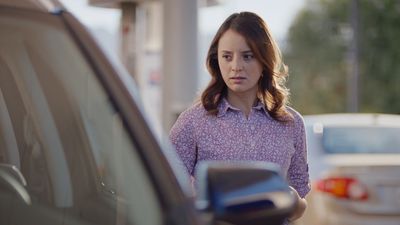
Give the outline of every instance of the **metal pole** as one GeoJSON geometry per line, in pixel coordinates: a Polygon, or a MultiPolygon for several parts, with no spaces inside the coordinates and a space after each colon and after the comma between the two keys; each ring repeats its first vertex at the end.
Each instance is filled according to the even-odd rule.
{"type": "Polygon", "coordinates": [[[137,3],[133,2],[122,2],[121,4],[122,16],[121,14],[120,31],[121,42],[120,51],[120,56],[123,63],[127,69],[133,77],[137,84],[139,84],[138,79],[136,57],[137,59],[137,52],[136,23],[136,13],[137,3]]]}
{"type": "Polygon", "coordinates": [[[359,24],[358,13],[359,15],[358,8],[358,0],[352,0],[350,8],[350,20],[352,31],[352,36],[350,45],[349,50],[349,73],[347,85],[347,108],[348,112],[358,112],[359,110],[359,55],[358,40],[359,24]]]}
{"type": "Polygon", "coordinates": [[[163,30],[163,68],[162,91],[162,125],[164,132],[168,132],[179,114],[187,107],[192,104],[197,93],[198,67],[198,47],[197,11],[198,9],[197,0],[171,0],[163,2],[163,30]]]}

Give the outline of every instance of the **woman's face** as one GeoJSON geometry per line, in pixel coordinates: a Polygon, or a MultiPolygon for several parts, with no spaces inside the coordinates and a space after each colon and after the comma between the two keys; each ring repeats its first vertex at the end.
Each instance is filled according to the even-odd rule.
{"type": "Polygon", "coordinates": [[[258,88],[258,82],[262,73],[262,65],[255,57],[249,46],[248,46],[244,37],[235,31],[228,29],[221,37],[218,43],[218,64],[224,81],[228,88],[228,94],[231,92],[243,94],[250,94],[256,96],[258,88]]]}

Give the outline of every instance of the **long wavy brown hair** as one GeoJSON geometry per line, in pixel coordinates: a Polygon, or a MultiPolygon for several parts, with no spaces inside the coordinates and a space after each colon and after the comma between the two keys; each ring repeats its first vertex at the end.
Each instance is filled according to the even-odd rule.
{"type": "Polygon", "coordinates": [[[206,89],[202,92],[201,101],[206,110],[211,114],[217,115],[218,111],[217,107],[223,97],[226,97],[227,91],[227,87],[222,77],[218,62],[218,44],[221,37],[226,31],[230,29],[235,31],[244,37],[257,60],[261,63],[263,70],[262,75],[258,83],[258,97],[263,103],[271,116],[276,120],[284,122],[290,120],[291,116],[288,112],[286,108],[288,101],[289,91],[285,86],[286,78],[288,74],[288,68],[283,62],[281,53],[267,25],[261,17],[254,13],[250,12],[242,12],[233,14],[227,18],[218,30],[212,41],[207,55],[206,64],[208,70],[212,78],[206,89]]]}

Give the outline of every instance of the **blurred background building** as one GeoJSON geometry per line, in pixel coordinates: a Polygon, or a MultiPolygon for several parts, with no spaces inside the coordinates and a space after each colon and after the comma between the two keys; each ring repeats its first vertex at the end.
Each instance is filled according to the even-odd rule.
{"type": "Polygon", "coordinates": [[[161,0],[77,0],[73,1],[64,1],[65,5],[89,27],[108,52],[121,59],[138,84],[148,116],[157,133],[167,132],[174,122],[177,116],[196,99],[210,79],[205,67],[205,59],[209,44],[219,26],[227,16],[234,12],[249,10],[256,12],[266,19],[272,31],[283,49],[285,45],[285,39],[290,24],[297,12],[304,5],[304,0],[286,1],[260,0],[232,0],[228,1],[220,0],[170,0],[166,2],[161,0]]]}
{"type": "Polygon", "coordinates": [[[193,102],[210,79],[204,65],[205,57],[210,42],[217,29],[226,17],[232,13],[246,10],[256,12],[266,20],[283,53],[284,59],[289,68],[288,86],[291,90],[291,105],[303,114],[350,112],[367,112],[400,113],[400,81],[398,61],[400,53],[398,39],[400,30],[396,27],[399,22],[400,8],[397,0],[378,1],[340,0],[336,1],[308,0],[288,0],[284,1],[264,0],[129,0],[77,0],[71,1],[63,0],[64,4],[90,28],[107,51],[123,61],[134,77],[140,89],[148,117],[158,133],[167,132],[179,113],[193,102]]]}

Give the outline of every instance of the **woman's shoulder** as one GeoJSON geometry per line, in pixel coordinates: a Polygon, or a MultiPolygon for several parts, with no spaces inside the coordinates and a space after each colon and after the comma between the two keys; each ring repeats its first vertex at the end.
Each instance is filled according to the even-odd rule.
{"type": "Polygon", "coordinates": [[[200,101],[196,102],[186,109],[179,115],[179,119],[182,119],[195,121],[203,117],[207,114],[207,112],[204,107],[200,101]]]}
{"type": "Polygon", "coordinates": [[[293,108],[289,106],[286,107],[288,113],[291,115],[293,120],[294,124],[304,124],[304,120],[302,115],[296,110],[293,108]]]}
{"type": "Polygon", "coordinates": [[[184,133],[191,132],[192,129],[197,128],[202,124],[202,114],[203,116],[205,110],[201,103],[196,102],[179,114],[178,118],[177,119],[172,127],[170,131],[170,135],[173,136],[183,132],[184,133]]]}
{"type": "Polygon", "coordinates": [[[287,111],[292,117],[290,125],[291,128],[294,136],[296,139],[299,138],[305,138],[305,125],[303,116],[296,110],[295,109],[291,107],[287,107],[287,111]]]}

